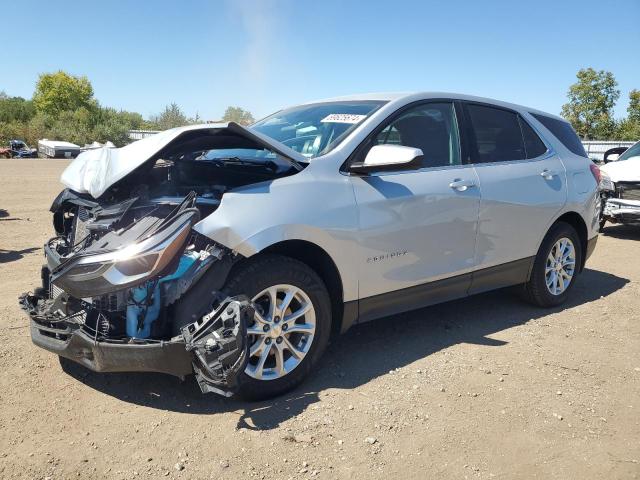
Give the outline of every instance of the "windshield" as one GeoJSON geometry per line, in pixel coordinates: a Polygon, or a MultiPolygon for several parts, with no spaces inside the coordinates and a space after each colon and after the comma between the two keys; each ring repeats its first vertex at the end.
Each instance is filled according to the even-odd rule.
{"type": "Polygon", "coordinates": [[[386,102],[378,101],[344,101],[312,104],[299,106],[280,111],[252,125],[251,128],[280,142],[307,157],[312,158],[325,154],[337,145],[354,129],[386,102]]]}
{"type": "Polygon", "coordinates": [[[617,161],[619,161],[628,160],[632,158],[636,158],[640,157],[640,142],[637,143],[633,145],[621,155],[620,156],[617,161]]]}

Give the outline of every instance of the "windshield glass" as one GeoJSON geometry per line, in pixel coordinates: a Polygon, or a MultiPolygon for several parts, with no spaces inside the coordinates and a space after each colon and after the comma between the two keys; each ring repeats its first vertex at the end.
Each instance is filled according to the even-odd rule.
{"type": "Polygon", "coordinates": [[[640,157],[640,142],[637,143],[633,145],[621,155],[620,156],[617,161],[619,161],[628,160],[632,158],[636,158],[640,157]]]}
{"type": "Polygon", "coordinates": [[[252,125],[251,128],[276,140],[307,157],[312,158],[325,154],[337,145],[354,129],[368,117],[385,103],[380,101],[345,101],[312,104],[299,106],[280,111],[252,125]]]}

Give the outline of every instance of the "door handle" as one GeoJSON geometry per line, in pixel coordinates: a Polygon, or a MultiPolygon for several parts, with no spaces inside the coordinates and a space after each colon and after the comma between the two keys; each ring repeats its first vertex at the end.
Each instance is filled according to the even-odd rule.
{"type": "Polygon", "coordinates": [[[556,177],[557,173],[548,169],[544,169],[540,174],[545,180],[552,180],[555,175],[556,177]]]}
{"type": "Polygon", "coordinates": [[[475,182],[471,181],[473,180],[468,180],[456,179],[450,183],[449,187],[455,190],[462,192],[467,190],[467,189],[475,186],[475,182]]]}

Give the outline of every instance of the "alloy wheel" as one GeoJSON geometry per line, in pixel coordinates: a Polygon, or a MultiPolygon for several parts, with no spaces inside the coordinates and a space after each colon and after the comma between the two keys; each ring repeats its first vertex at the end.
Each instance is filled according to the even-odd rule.
{"type": "Polygon", "coordinates": [[[556,241],[549,253],[546,261],[545,270],[545,280],[548,291],[553,295],[561,295],[569,286],[573,278],[575,271],[576,254],[574,244],[569,238],[563,237],[556,241]]]}
{"type": "Polygon", "coordinates": [[[282,284],[269,287],[258,294],[252,299],[256,307],[256,311],[253,322],[247,329],[250,345],[250,357],[245,373],[251,377],[260,380],[275,380],[288,374],[300,364],[311,348],[316,330],[316,317],[313,305],[308,295],[301,289],[292,285],[282,284]]]}

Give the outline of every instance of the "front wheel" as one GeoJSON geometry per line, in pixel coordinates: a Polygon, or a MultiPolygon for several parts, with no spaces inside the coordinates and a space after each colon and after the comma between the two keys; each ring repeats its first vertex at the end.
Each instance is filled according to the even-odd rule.
{"type": "Polygon", "coordinates": [[[279,255],[265,255],[248,261],[233,272],[223,290],[230,296],[243,294],[252,299],[256,308],[256,314],[251,324],[246,327],[250,351],[248,365],[239,378],[239,395],[245,399],[258,400],[276,396],[293,388],[302,382],[317,364],[328,343],[331,324],[331,308],[328,292],[320,277],[307,265],[294,259],[279,255]]]}
{"type": "Polygon", "coordinates": [[[566,300],[579,272],[583,254],[579,237],[572,226],[563,222],[558,222],[550,230],[545,237],[536,256],[530,279],[524,286],[525,298],[533,304],[544,307],[551,307],[561,304],[566,300]]]}

